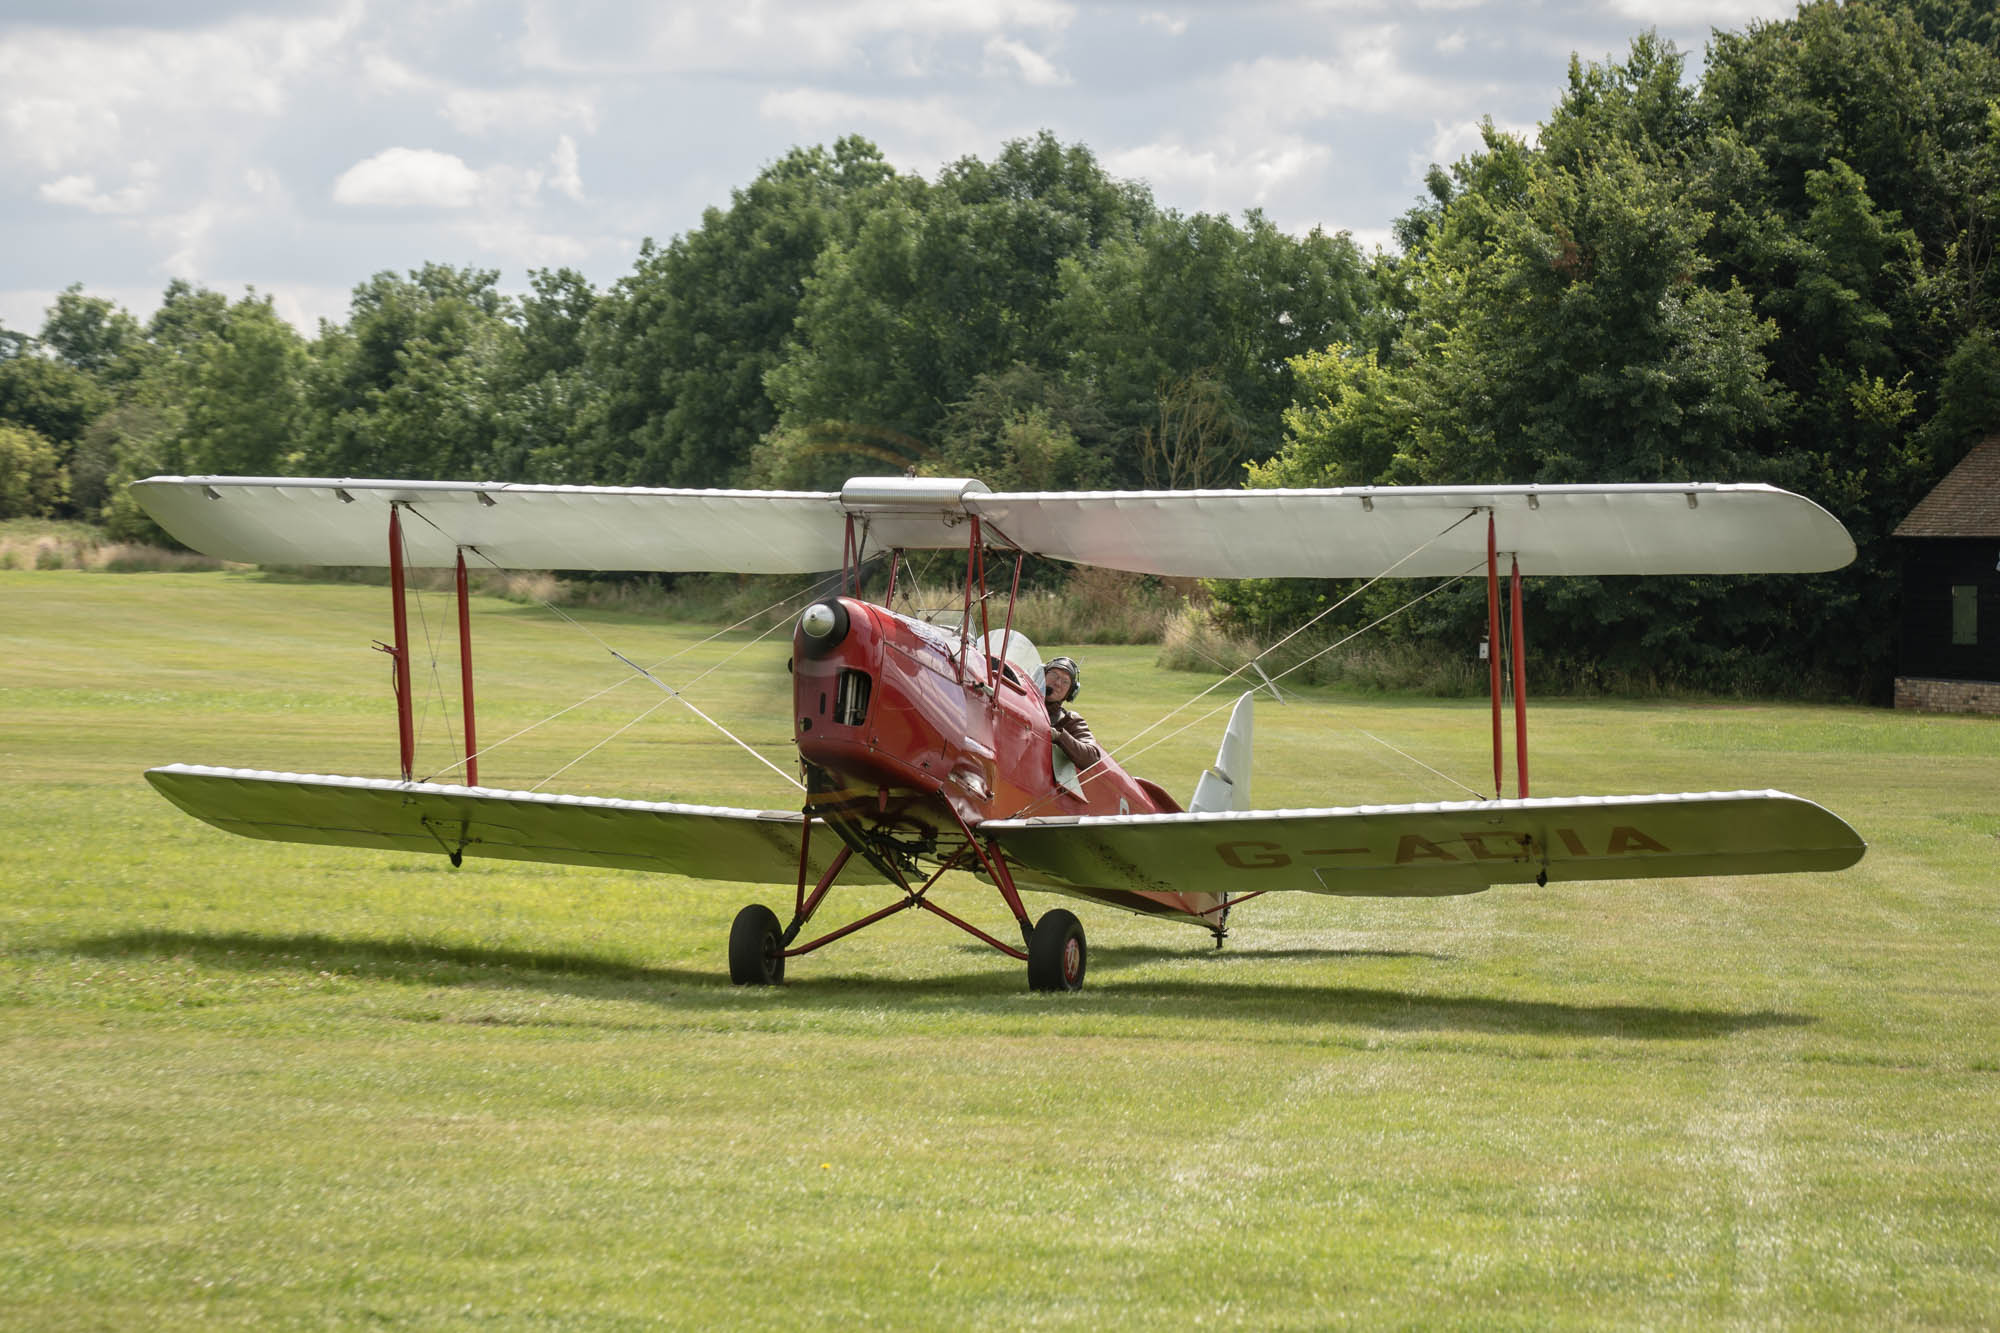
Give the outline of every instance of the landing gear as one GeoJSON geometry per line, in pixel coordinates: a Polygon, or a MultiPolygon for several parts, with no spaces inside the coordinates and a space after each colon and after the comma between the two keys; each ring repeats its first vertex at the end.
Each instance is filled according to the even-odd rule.
{"type": "Polygon", "coordinates": [[[783,982],[785,961],[782,928],[774,912],[763,904],[752,904],[742,909],[732,923],[729,944],[730,979],[734,985],[777,985],[783,982]]]}
{"type": "Polygon", "coordinates": [[[1034,925],[1028,943],[1028,974],[1030,990],[1044,992],[1081,990],[1087,959],[1085,936],[1080,923],[1073,914],[1063,909],[1051,909],[1034,925]]]}

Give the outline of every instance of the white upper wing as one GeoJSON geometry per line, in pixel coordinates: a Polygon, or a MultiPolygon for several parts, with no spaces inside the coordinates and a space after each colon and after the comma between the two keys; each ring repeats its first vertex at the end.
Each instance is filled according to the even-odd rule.
{"type": "Polygon", "coordinates": [[[507,569],[718,571],[749,573],[813,572],[840,568],[845,519],[837,494],[825,493],[507,485],[482,483],[155,476],[132,486],[140,501],[160,525],[182,542],[214,556],[251,563],[386,566],[389,506],[402,504],[406,561],[412,568],[452,566],[461,545],[507,569]]]}
{"type": "Polygon", "coordinates": [[[1313,490],[1003,494],[967,496],[966,506],[1024,549],[1078,563],[1169,576],[1238,578],[1257,577],[1419,577],[1457,574],[1485,563],[1488,511],[1492,512],[1501,563],[1515,557],[1524,575],[1691,574],[1813,572],[1839,568],[1855,558],[1854,544],[1839,521],[1807,498],[1762,484],[1689,484],[1356,488],[1313,490]]]}
{"type": "Polygon", "coordinates": [[[389,506],[402,505],[406,560],[414,567],[449,566],[462,546],[505,568],[812,573],[841,567],[850,516],[870,551],[962,547],[969,517],[983,521],[986,536],[1053,559],[1159,575],[1217,577],[1414,577],[1458,574],[1484,562],[1490,512],[1501,555],[1517,559],[1523,574],[1700,574],[1821,571],[1852,560],[1855,546],[1838,520],[1806,498],[1765,485],[1680,484],[1373,488],[1236,491],[991,493],[968,479],[854,479],[838,493],[661,489],[319,479],[158,477],[133,484],[141,503],[176,538],[210,554],[251,563],[386,565],[389,506]]]}

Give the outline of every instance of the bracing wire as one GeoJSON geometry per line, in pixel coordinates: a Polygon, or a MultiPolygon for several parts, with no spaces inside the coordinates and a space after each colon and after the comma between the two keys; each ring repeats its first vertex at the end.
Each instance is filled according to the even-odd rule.
{"type": "MultiPolygon", "coordinates": [[[[1389,620],[1464,578],[1467,574],[1461,573],[1448,579],[1341,639],[1322,650],[1269,678],[1267,683],[1272,684],[1325,653],[1335,650],[1355,638],[1389,620]]],[[[1235,699],[1228,699],[1137,750],[1127,750],[1115,756],[1107,749],[1104,756],[1078,772],[1078,782],[1082,781],[1092,771],[1108,759],[1116,757],[1121,764],[1131,761],[1217,715],[1226,709],[1234,706],[1235,699]]],[[[1008,816],[1008,818],[1022,818],[1054,796],[1052,792],[1030,802],[1008,816]]],[[[1212,686],[1180,707],[1184,708],[1213,690],[1216,686],[1212,686]]],[[[1155,728],[1149,727],[1147,732],[1155,728]]]]}
{"type": "MultiPolygon", "coordinates": [[[[1124,744],[1127,748],[1224,685],[1379,582],[1439,540],[1482,511],[1474,507],[1346,595],[1312,617],[1128,739],[1124,744]]],[[[1316,653],[1271,677],[1265,677],[1265,683],[1272,684],[1312,661],[1332,651],[1466,577],[1476,565],[1439,584],[1316,653]]],[[[1117,757],[1121,763],[1132,760],[1234,705],[1230,699],[1135,751],[1123,748],[1117,757]]],[[[1022,818],[1053,797],[1052,793],[1031,801],[1007,817],[1022,818]]],[[[1103,757],[1077,774],[1080,783],[1094,767],[1115,756],[1107,746],[1103,757]]]]}
{"type": "Polygon", "coordinates": [[[1414,756],[1364,729],[1355,728],[1360,734],[1443,780],[1469,793],[1477,800],[1487,800],[1484,793],[1417,759],[1414,756]]]}
{"type": "MultiPolygon", "coordinates": [[[[444,697],[442,682],[438,672],[438,649],[430,630],[421,587],[409,586],[408,591],[413,595],[429,658],[429,665],[437,699],[440,705],[440,715],[446,729],[448,740],[455,742],[455,734],[452,730],[448,706],[444,697]]],[[[427,723],[431,694],[427,692],[422,701],[422,708],[414,722],[412,749],[420,748],[427,723]]],[[[401,536],[405,566],[409,565],[409,551],[407,535],[401,536]]]]}
{"type": "MultiPolygon", "coordinates": [[[[1455,520],[1382,571],[1364,582],[1345,596],[1322,610],[1290,632],[1257,653],[1210,685],[1170,711],[1128,739],[1124,744],[1130,746],[1154,730],[1170,721],[1182,711],[1196,704],[1203,698],[1244,673],[1249,668],[1294,639],[1365,592],[1376,583],[1391,576],[1394,571],[1475,515],[1479,511],[1473,510],[1455,520]]],[[[1301,663],[1280,673],[1280,678],[1296,668],[1301,663]]],[[[1133,757],[1144,750],[1133,752],[1133,757]]],[[[1463,573],[1453,578],[1463,578],[1463,573]]],[[[1203,717],[1211,716],[1212,712],[1203,717]]]]}
{"type": "MultiPolygon", "coordinates": [[[[452,724],[450,710],[439,671],[439,648],[430,631],[421,588],[413,588],[414,596],[429,658],[429,665],[435,696],[440,708],[440,717],[449,741],[455,746],[456,737],[452,724]]],[[[427,694],[418,721],[416,741],[420,745],[432,696],[427,694]]],[[[407,564],[407,542],[405,558],[407,564]]]]}
{"type": "MultiPolygon", "coordinates": [[[[1270,679],[1275,682],[1402,613],[1466,577],[1466,572],[1449,578],[1391,611],[1278,673],[1270,679]]],[[[1134,759],[1212,717],[1234,704],[1234,699],[1225,701],[1167,734],[1138,749],[1121,756],[1121,760],[1134,759]]]]}
{"type": "Polygon", "coordinates": [[[671,701],[671,696],[659,700],[594,744],[535,783],[529,790],[537,791],[560,775],[650,716],[671,701]]]}
{"type": "Polygon", "coordinates": [[[633,670],[660,688],[671,699],[675,699],[729,740],[736,744],[787,782],[801,791],[805,790],[804,785],[786,773],[685,697],[681,691],[670,686],[655,674],[633,662],[622,654],[612,650],[615,656],[633,670]]]}
{"type": "MultiPolygon", "coordinates": [[[[613,647],[588,627],[545,599],[536,598],[540,605],[560,619],[581,631],[634,673],[583,698],[516,732],[441,770],[448,772],[557,718],[618,688],[636,678],[646,679],[664,691],[669,699],[676,699],[698,717],[793,786],[801,786],[797,781],[685,697],[684,692],[669,685],[655,674],[658,668],[689,652],[801,598],[821,595],[821,590],[838,577],[830,576],[810,586],[803,592],[790,595],[693,644],[688,645],[645,668],[613,647]]],[[[697,675],[689,684],[703,679],[767,637],[783,621],[774,621],[773,625],[726,657],[697,675]]],[[[560,773],[661,707],[666,701],[662,700],[555,772],[560,773]]],[[[426,514],[412,510],[442,536],[458,545],[455,539],[426,514]]],[[[502,568],[475,547],[465,547],[497,571],[502,568]]],[[[547,782],[556,775],[552,774],[541,781],[547,782]]]]}

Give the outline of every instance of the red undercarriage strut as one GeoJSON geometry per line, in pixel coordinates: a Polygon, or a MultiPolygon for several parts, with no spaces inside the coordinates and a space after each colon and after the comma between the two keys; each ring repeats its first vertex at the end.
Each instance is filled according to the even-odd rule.
{"type": "Polygon", "coordinates": [[[1010,957],[1025,962],[1029,954],[1003,942],[932,901],[927,894],[946,872],[958,867],[971,853],[991,876],[1020,927],[1025,943],[1033,928],[1002,856],[997,847],[982,846],[969,827],[954,812],[953,817],[965,842],[914,888],[892,861],[884,863],[905,895],[901,900],[801,945],[793,942],[808,923],[852,854],[852,848],[844,845],[808,895],[806,888],[812,820],[808,818],[803,829],[794,919],[782,934],[783,956],[789,958],[809,953],[892,915],[915,907],[926,910],[1010,957]]]}

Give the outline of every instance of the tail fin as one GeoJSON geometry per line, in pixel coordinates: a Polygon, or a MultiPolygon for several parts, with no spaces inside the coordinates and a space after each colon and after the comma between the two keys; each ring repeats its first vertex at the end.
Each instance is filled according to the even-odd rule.
{"type": "Polygon", "coordinates": [[[1251,810],[1252,713],[1255,690],[1241,695],[1235,705],[1214,765],[1202,773],[1187,808],[1192,813],[1251,810]]]}

